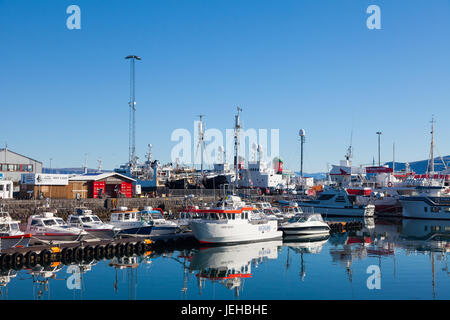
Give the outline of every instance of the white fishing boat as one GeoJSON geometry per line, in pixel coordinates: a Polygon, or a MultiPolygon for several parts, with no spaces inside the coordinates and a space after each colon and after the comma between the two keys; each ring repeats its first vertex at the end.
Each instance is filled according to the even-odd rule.
{"type": "Polygon", "coordinates": [[[161,209],[149,207],[145,207],[144,210],[140,211],[138,214],[139,217],[148,224],[152,226],[152,230],[151,235],[159,235],[172,234],[176,233],[180,231],[180,226],[175,222],[164,219],[163,214],[161,209]]]}
{"type": "Polygon", "coordinates": [[[139,216],[139,211],[134,209],[130,210],[126,207],[120,207],[110,213],[111,215],[109,223],[120,230],[118,235],[150,235],[152,231],[153,226],[148,223],[139,216]]]}
{"type": "Polygon", "coordinates": [[[68,224],[71,226],[80,228],[86,231],[94,237],[101,239],[111,239],[115,237],[120,230],[112,225],[111,224],[107,224],[101,221],[98,216],[92,213],[92,210],[81,208],[77,208],[76,213],[68,216],[68,224]]]}
{"type": "Polygon", "coordinates": [[[0,207],[0,246],[1,250],[7,249],[11,248],[24,247],[28,246],[31,236],[31,234],[20,231],[19,226],[19,221],[13,220],[10,216],[8,212],[4,211],[2,207],[0,207]]]}
{"type": "Polygon", "coordinates": [[[298,201],[299,206],[303,208],[313,208],[314,212],[329,216],[355,216],[360,217],[369,216],[373,216],[375,211],[375,206],[372,204],[363,204],[357,203],[355,195],[349,195],[344,188],[328,188],[323,191],[317,199],[313,200],[298,201]]]}
{"type": "Polygon", "coordinates": [[[402,213],[403,217],[412,218],[445,220],[450,219],[450,196],[448,187],[438,186],[416,186],[416,192],[409,196],[400,196],[400,202],[402,203],[403,209],[402,213]]]}
{"type": "Polygon", "coordinates": [[[85,238],[89,234],[84,230],[76,227],[70,226],[61,218],[55,217],[53,212],[42,212],[42,213],[30,216],[27,224],[26,231],[36,238],[47,241],[80,241],[85,238]]]}
{"type": "Polygon", "coordinates": [[[286,222],[281,224],[279,228],[283,233],[285,235],[322,235],[330,233],[330,228],[327,223],[325,223],[321,215],[317,213],[311,214],[302,214],[296,215],[290,219],[286,222]]]}
{"type": "Polygon", "coordinates": [[[277,230],[277,221],[268,219],[264,214],[255,214],[252,212],[255,208],[246,206],[238,196],[228,196],[219,202],[215,208],[211,209],[200,209],[194,211],[200,214],[201,219],[191,221],[190,225],[194,235],[201,243],[207,243],[216,244],[261,241],[272,239],[280,239],[282,236],[282,232],[277,230]]]}

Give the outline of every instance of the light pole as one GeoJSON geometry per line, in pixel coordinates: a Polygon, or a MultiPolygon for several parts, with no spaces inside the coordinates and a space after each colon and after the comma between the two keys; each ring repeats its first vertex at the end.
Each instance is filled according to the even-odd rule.
{"type": "Polygon", "coordinates": [[[135,60],[142,60],[139,56],[134,55],[130,55],[124,58],[127,59],[131,59],[130,62],[130,98],[129,105],[130,109],[129,126],[129,161],[130,165],[134,167],[136,163],[135,146],[135,113],[136,109],[135,92],[135,60]]]}
{"type": "Polygon", "coordinates": [[[301,140],[301,160],[300,175],[303,179],[303,146],[305,141],[305,137],[306,133],[304,129],[300,129],[299,131],[299,135],[301,140]]]}
{"type": "Polygon", "coordinates": [[[382,133],[383,132],[378,131],[378,132],[375,133],[378,135],[378,166],[381,166],[380,153],[380,137],[382,133]]]}

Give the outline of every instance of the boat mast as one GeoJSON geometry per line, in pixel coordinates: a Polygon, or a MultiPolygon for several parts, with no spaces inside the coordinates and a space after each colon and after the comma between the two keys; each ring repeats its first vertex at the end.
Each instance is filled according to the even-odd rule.
{"type": "Polygon", "coordinates": [[[198,127],[199,129],[198,136],[199,134],[199,142],[201,153],[201,175],[203,178],[203,162],[204,144],[204,139],[203,124],[203,120],[202,120],[204,115],[199,115],[200,120],[199,123],[198,127]]]}
{"type": "Polygon", "coordinates": [[[431,138],[430,155],[430,173],[433,174],[434,172],[434,123],[435,123],[434,119],[434,115],[432,116],[431,125],[432,123],[431,132],[431,138]]]}
{"type": "Polygon", "coordinates": [[[129,106],[130,110],[129,119],[129,163],[130,167],[134,167],[136,163],[135,146],[135,113],[136,109],[135,92],[135,60],[142,60],[139,56],[131,55],[124,58],[126,59],[131,59],[130,62],[130,97],[129,106]]]}
{"type": "Polygon", "coordinates": [[[239,133],[241,128],[240,117],[240,112],[243,110],[239,107],[237,107],[237,114],[235,117],[235,162],[234,160],[235,168],[235,183],[236,189],[238,186],[238,176],[239,168],[238,170],[239,152],[239,133]]]}

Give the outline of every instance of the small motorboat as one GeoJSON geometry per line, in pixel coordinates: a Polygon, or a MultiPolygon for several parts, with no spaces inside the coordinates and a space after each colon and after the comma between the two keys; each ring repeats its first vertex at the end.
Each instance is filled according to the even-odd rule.
{"type": "Polygon", "coordinates": [[[80,241],[84,239],[88,234],[86,231],[77,227],[69,226],[63,219],[59,217],[55,217],[53,212],[42,212],[42,213],[30,216],[27,224],[26,231],[32,235],[32,236],[45,241],[80,241]]]}
{"type": "Polygon", "coordinates": [[[164,219],[161,209],[157,208],[153,209],[154,208],[146,206],[143,210],[138,213],[141,219],[153,227],[151,235],[159,235],[172,234],[176,233],[180,231],[180,226],[175,222],[164,219]]]}
{"type": "Polygon", "coordinates": [[[317,213],[311,214],[300,214],[296,215],[284,223],[281,223],[279,230],[283,231],[283,235],[309,235],[330,234],[330,228],[327,223],[325,223],[321,215],[317,213]]]}
{"type": "Polygon", "coordinates": [[[9,213],[0,208],[0,249],[2,250],[12,248],[24,247],[28,246],[31,236],[31,234],[20,231],[19,226],[19,221],[14,220],[10,217],[9,213]]]}
{"type": "Polygon", "coordinates": [[[77,208],[76,213],[68,217],[68,224],[71,226],[80,228],[86,231],[91,235],[96,238],[103,239],[111,239],[115,237],[119,233],[120,229],[117,228],[110,224],[105,223],[100,220],[97,215],[93,214],[92,210],[81,208],[77,208]]]}
{"type": "Polygon", "coordinates": [[[117,209],[112,211],[109,224],[110,224],[119,229],[119,235],[150,235],[152,231],[153,226],[148,223],[138,215],[139,211],[135,209],[130,210],[126,207],[120,207],[117,209]]]}

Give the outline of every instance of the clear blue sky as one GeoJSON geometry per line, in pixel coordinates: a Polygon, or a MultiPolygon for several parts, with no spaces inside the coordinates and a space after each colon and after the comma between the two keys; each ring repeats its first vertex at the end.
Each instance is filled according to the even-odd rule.
{"type": "Polygon", "coordinates": [[[436,145],[442,157],[450,153],[450,128],[447,124],[450,114],[450,3],[443,0],[423,1],[399,0],[395,1],[319,0],[299,1],[238,0],[80,1],[30,1],[0,0],[0,115],[1,122],[0,145],[7,141],[10,149],[42,161],[46,167],[52,157],[52,167],[81,166],[87,152],[89,166],[94,168],[99,157],[103,158],[103,167],[111,169],[128,160],[128,127],[129,63],[123,58],[131,53],[141,56],[143,60],[137,64],[136,77],[137,123],[136,136],[137,155],[143,158],[148,144],[152,142],[154,158],[170,162],[170,152],[175,143],[170,141],[171,132],[178,127],[191,130],[198,114],[205,114],[207,128],[232,128],[236,105],[243,107],[242,120],[245,128],[280,128],[280,152],[287,168],[299,170],[300,145],[297,134],[300,127],[307,131],[304,172],[324,171],[327,163],[337,163],[344,156],[353,127],[354,164],[370,163],[377,158],[377,131],[382,131],[382,162],[392,159],[392,142],[396,143],[396,161],[412,161],[428,158],[431,114],[436,118],[436,145]],[[366,8],[372,4],[380,5],[382,30],[368,30],[366,8]],[[66,7],[76,3],[81,9],[81,30],[68,30],[66,7]]]}

